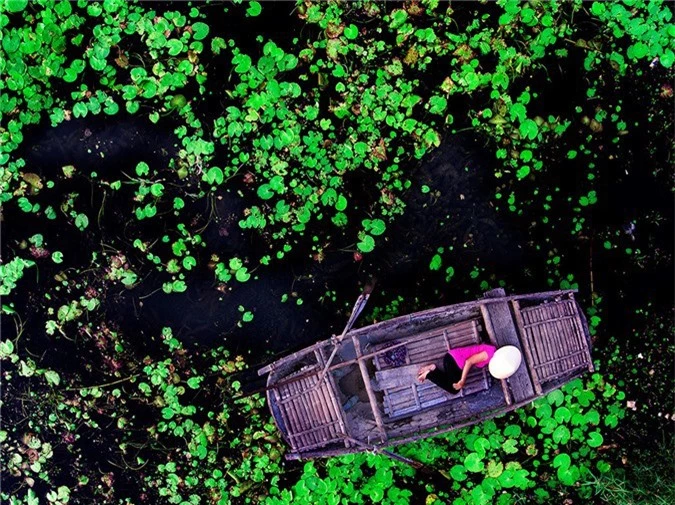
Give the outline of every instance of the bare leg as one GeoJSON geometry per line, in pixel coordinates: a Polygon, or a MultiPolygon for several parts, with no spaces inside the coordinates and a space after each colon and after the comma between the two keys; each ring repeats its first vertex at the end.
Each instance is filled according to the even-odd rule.
{"type": "Polygon", "coordinates": [[[436,369],[436,365],[434,364],[429,364],[421,367],[418,373],[417,378],[418,382],[422,383],[426,380],[426,376],[432,371],[436,369]]]}

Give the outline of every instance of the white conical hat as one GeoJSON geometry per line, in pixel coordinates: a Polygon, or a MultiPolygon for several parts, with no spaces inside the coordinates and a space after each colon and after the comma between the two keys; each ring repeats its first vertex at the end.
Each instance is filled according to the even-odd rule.
{"type": "Polygon", "coordinates": [[[492,376],[498,379],[505,379],[513,375],[518,369],[522,361],[522,354],[516,346],[507,345],[496,350],[488,365],[489,371],[492,376]]]}

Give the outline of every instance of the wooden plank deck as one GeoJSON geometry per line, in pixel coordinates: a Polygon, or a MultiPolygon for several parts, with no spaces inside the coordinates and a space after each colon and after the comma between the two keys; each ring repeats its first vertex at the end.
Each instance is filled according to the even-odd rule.
{"type": "MultiPolygon", "coordinates": [[[[521,309],[522,325],[521,332],[526,340],[527,344],[533,351],[533,369],[538,383],[543,384],[582,369],[593,370],[590,353],[582,327],[576,304],[573,299],[565,299],[538,306],[521,309]]],[[[518,308],[518,301],[513,304],[518,308]]]]}
{"type": "Polygon", "coordinates": [[[416,376],[420,366],[443,359],[450,348],[473,345],[481,342],[476,319],[465,321],[437,328],[420,335],[415,335],[414,340],[405,346],[407,353],[405,366],[393,367],[385,362],[381,355],[375,355],[374,362],[377,370],[376,375],[377,386],[384,394],[384,411],[389,420],[400,418],[454,399],[463,397],[489,388],[490,384],[486,369],[473,368],[467,378],[465,387],[456,396],[428,381],[421,384],[416,381],[416,376]]]}
{"type": "MultiPolygon", "coordinates": [[[[494,332],[495,339],[498,347],[506,345],[513,345],[519,349],[523,349],[519,339],[515,324],[509,306],[508,302],[499,302],[486,305],[486,310],[489,316],[494,332]]],[[[535,396],[535,389],[526,366],[521,366],[516,373],[507,380],[510,387],[514,402],[519,403],[535,396]]],[[[504,296],[504,291],[500,289],[492,291],[488,296],[493,297],[504,296]]]]}
{"type": "MultiPolygon", "coordinates": [[[[275,402],[279,409],[291,447],[295,451],[305,451],[322,447],[334,441],[344,442],[347,447],[344,416],[339,403],[335,398],[329,383],[329,378],[325,377],[319,384],[317,374],[304,377],[280,386],[274,389],[275,402]]],[[[301,370],[297,375],[306,374],[308,370],[319,370],[319,365],[301,370]]]]}

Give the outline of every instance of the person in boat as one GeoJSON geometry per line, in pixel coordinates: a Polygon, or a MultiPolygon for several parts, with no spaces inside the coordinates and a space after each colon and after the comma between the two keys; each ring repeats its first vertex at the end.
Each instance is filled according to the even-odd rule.
{"type": "Polygon", "coordinates": [[[418,373],[417,379],[421,383],[428,379],[435,384],[451,393],[456,394],[464,387],[468,373],[473,366],[480,368],[489,367],[490,374],[499,379],[505,379],[511,376],[519,367],[522,359],[520,352],[515,346],[505,346],[498,349],[494,346],[485,344],[476,345],[450,349],[443,359],[442,367],[434,363],[422,366],[418,373]]]}

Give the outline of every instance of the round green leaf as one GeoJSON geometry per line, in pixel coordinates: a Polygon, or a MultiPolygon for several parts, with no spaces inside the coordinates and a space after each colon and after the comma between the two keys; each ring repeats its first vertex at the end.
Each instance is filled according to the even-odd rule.
{"type": "Polygon", "coordinates": [[[531,119],[527,119],[521,123],[519,130],[522,136],[527,139],[532,140],[536,139],[539,131],[537,125],[535,121],[531,119]]]}
{"type": "Polygon", "coordinates": [[[4,10],[11,13],[15,13],[23,11],[28,4],[28,0],[4,0],[4,10]]]}
{"type": "Polygon", "coordinates": [[[195,40],[202,40],[208,35],[209,31],[209,26],[205,23],[201,22],[197,22],[192,25],[193,36],[195,40]]]}
{"type": "Polygon", "coordinates": [[[466,456],[464,461],[464,465],[468,471],[473,472],[480,472],[484,469],[485,465],[478,454],[473,452],[466,456]]]}
{"type": "Polygon", "coordinates": [[[262,11],[262,7],[258,1],[253,0],[249,2],[249,6],[247,10],[246,11],[247,16],[254,17],[255,17],[259,16],[262,11]]]}
{"type": "Polygon", "coordinates": [[[379,219],[375,219],[371,221],[368,232],[373,235],[378,236],[383,234],[386,228],[386,226],[383,220],[379,219]]]}
{"type": "Polygon", "coordinates": [[[580,473],[578,469],[574,464],[568,467],[558,467],[557,475],[561,482],[569,486],[575,485],[580,476],[580,473]]]}
{"type": "Polygon", "coordinates": [[[358,36],[358,28],[353,24],[348,25],[350,26],[345,27],[343,32],[346,37],[351,40],[356,39],[358,36]]]}
{"type": "Polygon", "coordinates": [[[137,165],[135,169],[136,173],[139,177],[142,177],[149,174],[149,167],[147,163],[142,161],[137,164],[137,165]]]}
{"type": "Polygon", "coordinates": [[[565,444],[569,441],[570,437],[570,432],[568,428],[563,425],[559,425],[554,431],[552,435],[554,442],[561,444],[565,444]]]}
{"type": "Polygon", "coordinates": [[[184,46],[183,42],[177,39],[171,39],[167,41],[168,53],[172,56],[176,56],[182,52],[184,46]]]}
{"type": "Polygon", "coordinates": [[[497,478],[502,474],[504,470],[504,466],[502,462],[498,462],[494,460],[489,460],[487,467],[487,472],[488,476],[493,478],[497,478]]]}
{"type": "Polygon", "coordinates": [[[466,479],[467,478],[466,474],[466,470],[464,466],[462,465],[455,465],[450,469],[450,474],[454,480],[458,481],[462,481],[466,479]]]}
{"type": "Polygon", "coordinates": [[[347,207],[347,200],[343,195],[339,195],[337,201],[335,205],[336,210],[340,211],[340,212],[344,211],[347,207]]]}
{"type": "Polygon", "coordinates": [[[274,196],[274,192],[270,186],[269,184],[263,184],[258,188],[257,193],[260,198],[264,200],[268,200],[274,196]]]}
{"type": "Polygon", "coordinates": [[[371,252],[375,246],[375,242],[372,236],[365,234],[361,235],[361,241],[357,245],[358,249],[363,252],[371,252]]]}
{"type": "Polygon", "coordinates": [[[603,439],[602,435],[598,432],[592,432],[589,434],[588,445],[591,447],[596,448],[602,445],[603,441],[603,439]]]}
{"type": "Polygon", "coordinates": [[[571,459],[569,455],[565,453],[560,453],[554,458],[553,463],[553,467],[556,468],[568,468],[571,462],[571,459]]]}
{"type": "Polygon", "coordinates": [[[242,268],[238,270],[237,269],[235,276],[236,280],[243,283],[250,279],[250,275],[245,267],[242,268]]]}

